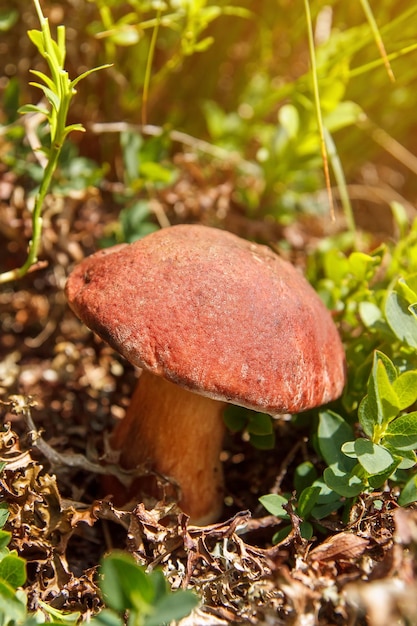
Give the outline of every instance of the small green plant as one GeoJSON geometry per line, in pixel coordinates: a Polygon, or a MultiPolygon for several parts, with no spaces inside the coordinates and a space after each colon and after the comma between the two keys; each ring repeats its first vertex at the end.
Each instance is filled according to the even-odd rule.
{"type": "Polygon", "coordinates": [[[29,83],[40,89],[49,104],[49,108],[39,105],[24,105],[19,112],[23,114],[39,113],[47,120],[49,127],[50,140],[49,145],[42,148],[46,158],[40,186],[36,196],[32,217],[32,238],[29,244],[27,259],[21,267],[4,273],[0,275],[0,283],[5,283],[23,277],[27,272],[36,268],[38,261],[38,255],[41,244],[42,224],[42,211],[45,198],[58,165],[59,158],[65,141],[69,133],[73,131],[84,131],[82,124],[73,124],[67,125],[67,116],[71,101],[76,92],[76,87],[79,82],[93,72],[109,66],[105,65],[87,71],[71,81],[64,67],[66,53],[65,38],[65,26],[59,25],[57,31],[57,41],[54,40],[50,31],[48,19],[44,17],[39,0],[34,0],[35,6],[42,30],[32,30],[27,33],[29,37],[46,61],[50,72],[50,76],[36,70],[30,70],[41,82],[35,82],[29,83]]]}
{"type": "Polygon", "coordinates": [[[309,260],[308,277],[337,320],[346,348],[348,380],[343,399],[343,405],[350,421],[356,419],[356,412],[364,394],[372,367],[374,350],[378,350],[386,355],[400,371],[417,370],[417,320],[416,316],[417,290],[417,221],[407,227],[401,207],[393,206],[394,215],[400,236],[397,243],[384,244],[369,252],[343,252],[343,248],[348,248],[351,242],[349,237],[324,240],[316,255],[309,260]]]}
{"type": "Polygon", "coordinates": [[[294,478],[294,484],[296,496],[288,493],[280,494],[268,494],[260,498],[261,503],[267,511],[284,522],[283,526],[272,538],[274,543],[278,543],[286,538],[292,530],[291,518],[287,509],[289,505],[293,507],[295,514],[300,518],[299,533],[304,539],[311,540],[315,529],[320,529],[320,520],[342,507],[343,503],[338,493],[328,488],[324,481],[318,477],[316,469],[310,461],[305,461],[296,468],[294,478]]]}
{"type": "Polygon", "coordinates": [[[357,496],[383,488],[386,483],[400,490],[398,502],[402,507],[417,501],[417,474],[408,472],[416,467],[417,431],[417,411],[406,410],[417,401],[417,370],[399,371],[388,357],[381,352],[375,350],[372,370],[367,385],[368,392],[359,405],[357,431],[340,415],[330,410],[320,411],[316,440],[319,452],[327,466],[320,478],[311,462],[304,462],[296,468],[294,480],[295,494],[269,494],[261,497],[260,502],[270,513],[287,523],[273,537],[274,542],[282,541],[292,530],[291,520],[287,508],[290,503],[300,520],[300,535],[306,539],[311,539],[315,528],[320,530],[320,521],[343,506],[349,508],[357,496]]]}
{"type": "MultiPolygon", "coordinates": [[[[417,459],[414,451],[417,447],[417,411],[405,411],[417,401],[417,369],[400,373],[389,358],[379,351],[375,351],[373,365],[368,384],[368,392],[359,406],[358,415],[361,435],[355,438],[352,428],[339,416],[331,412],[321,412],[318,433],[318,439],[320,450],[329,467],[324,470],[324,480],[329,487],[344,497],[354,497],[365,491],[380,488],[389,479],[396,479],[396,470],[407,470],[415,466],[417,459]]],[[[413,498],[417,500],[417,489],[413,498]]],[[[408,493],[407,500],[412,495],[408,493]]]]}
{"type": "Polygon", "coordinates": [[[182,590],[172,593],[161,570],[155,570],[148,574],[135,561],[131,555],[121,552],[114,552],[103,559],[100,570],[100,577],[99,584],[104,601],[107,607],[92,620],[92,626],[121,626],[126,623],[122,616],[127,616],[127,625],[132,626],[160,626],[185,617],[197,606],[199,601],[196,595],[190,591],[182,590]]]}
{"type": "MultiPolygon", "coordinates": [[[[320,520],[343,506],[349,509],[359,495],[388,487],[395,490],[398,503],[403,506],[417,501],[416,453],[417,445],[417,361],[417,220],[409,228],[401,206],[392,206],[393,212],[400,238],[397,243],[382,245],[370,252],[355,251],[345,253],[340,249],[351,244],[350,236],[323,240],[322,247],[310,261],[309,276],[328,307],[334,311],[346,346],[348,380],[344,395],[336,410],[319,411],[317,429],[310,438],[326,466],[321,477],[311,465],[302,464],[295,470],[294,493],[269,494],[261,498],[261,502],[269,512],[289,523],[290,519],[285,507],[289,502],[300,519],[300,531],[303,537],[310,538],[314,529],[320,527],[320,520]]],[[[274,537],[279,542],[292,528],[288,523],[274,537]]]]}

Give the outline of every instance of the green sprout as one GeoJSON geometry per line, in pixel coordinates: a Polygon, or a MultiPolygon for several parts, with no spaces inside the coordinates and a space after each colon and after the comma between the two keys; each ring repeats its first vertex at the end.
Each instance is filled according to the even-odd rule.
{"type": "Polygon", "coordinates": [[[73,131],[86,131],[80,123],[66,125],[69,108],[72,99],[76,92],[76,87],[79,82],[93,72],[109,67],[108,64],[86,71],[71,81],[64,67],[66,53],[65,38],[65,26],[61,25],[57,27],[57,37],[55,42],[51,34],[48,19],[44,17],[39,0],[33,0],[41,26],[41,30],[28,30],[28,36],[46,61],[50,71],[50,76],[36,70],[30,70],[41,82],[29,83],[41,90],[49,106],[28,104],[19,109],[20,114],[40,114],[45,117],[49,125],[50,139],[50,144],[42,149],[46,157],[46,162],[41,183],[35,198],[35,202],[32,217],[32,237],[29,243],[27,258],[23,265],[10,271],[0,274],[0,283],[4,283],[21,278],[32,270],[37,269],[43,265],[38,260],[42,231],[42,208],[58,163],[62,148],[69,133],[73,131]]]}

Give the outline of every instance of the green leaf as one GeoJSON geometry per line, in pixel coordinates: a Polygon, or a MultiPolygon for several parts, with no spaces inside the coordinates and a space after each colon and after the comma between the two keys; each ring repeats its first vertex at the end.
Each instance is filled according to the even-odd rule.
{"type": "MultiPolygon", "coordinates": [[[[0,549],[6,548],[9,543],[10,543],[11,537],[11,532],[2,530],[0,530],[0,549]]],[[[4,521],[4,510],[2,510],[2,515],[4,521]]],[[[4,522],[7,521],[7,517],[4,522]]]]}
{"type": "Polygon", "coordinates": [[[324,411],[319,414],[318,442],[321,454],[328,465],[331,466],[336,465],[343,473],[348,472],[354,467],[355,463],[344,455],[341,450],[342,445],[347,441],[352,440],[354,436],[352,428],[338,415],[330,411],[324,411]]]}
{"type": "Polygon", "coordinates": [[[311,486],[304,489],[299,496],[297,510],[300,517],[305,520],[309,517],[311,512],[316,504],[321,490],[319,486],[311,486]]]}
{"type": "Polygon", "coordinates": [[[382,487],[387,480],[393,475],[398,466],[400,462],[399,458],[397,457],[393,465],[388,468],[382,473],[373,475],[368,477],[368,481],[370,486],[374,489],[378,489],[382,487]]]}
{"type": "Polygon", "coordinates": [[[54,40],[51,35],[48,27],[47,31],[43,29],[46,46],[45,46],[47,55],[46,57],[50,65],[52,65],[59,71],[64,66],[66,52],[65,47],[65,26],[61,24],[57,28],[57,41],[54,40]]]}
{"type": "MultiPolygon", "coordinates": [[[[407,470],[413,468],[417,463],[417,456],[414,450],[401,450],[400,461],[399,466],[398,464],[398,469],[403,470],[407,470]]],[[[391,450],[389,444],[384,444],[392,453],[394,457],[397,452],[398,455],[398,451],[394,450],[391,450]]]]}
{"type": "Polygon", "coordinates": [[[164,595],[154,606],[154,614],[145,617],[144,626],[161,626],[161,624],[167,624],[181,619],[189,614],[199,603],[199,598],[191,591],[187,590],[183,590],[164,595]]]}
{"type": "Polygon", "coordinates": [[[35,105],[29,104],[19,107],[18,111],[20,114],[35,113],[39,113],[47,117],[49,116],[49,111],[46,109],[35,105]]]}
{"type": "Polygon", "coordinates": [[[39,71],[31,69],[30,72],[34,75],[41,79],[45,84],[51,91],[56,92],[57,87],[52,79],[43,73],[39,71]]]}
{"type": "Polygon", "coordinates": [[[391,291],[386,299],[385,306],[385,315],[388,323],[391,329],[394,333],[402,342],[411,347],[416,348],[417,346],[417,318],[409,311],[409,304],[404,298],[394,291],[391,291]]]}
{"type": "Polygon", "coordinates": [[[314,466],[312,462],[306,461],[297,466],[295,471],[294,478],[294,486],[297,493],[301,493],[304,489],[312,485],[312,483],[316,480],[317,476],[317,471],[314,466]]]}
{"type": "Polygon", "coordinates": [[[112,67],[112,64],[103,64],[103,65],[93,68],[84,72],[73,80],[71,81],[70,86],[73,88],[82,80],[86,78],[86,77],[95,72],[112,67]]]}
{"type": "MultiPolygon", "coordinates": [[[[342,473],[337,466],[332,466],[324,469],[323,477],[329,488],[342,496],[350,498],[357,496],[365,490],[366,485],[360,477],[355,472],[349,473],[342,473]]],[[[352,469],[356,470],[356,466],[352,469]]]]}
{"type": "Polygon", "coordinates": [[[214,42],[214,37],[210,36],[201,40],[194,44],[192,48],[192,52],[202,52],[207,50],[214,42]]]}
{"type": "Polygon", "coordinates": [[[367,254],[360,252],[352,252],[348,258],[349,262],[349,266],[351,271],[356,278],[361,281],[364,281],[372,277],[373,272],[372,270],[376,263],[375,258],[367,254]]]}
{"type": "Polygon", "coordinates": [[[374,361],[373,368],[377,367],[378,363],[382,362],[386,371],[388,378],[389,382],[392,383],[395,381],[398,376],[397,370],[392,362],[388,356],[379,350],[374,350],[374,361]]]}
{"type": "Polygon", "coordinates": [[[393,388],[397,396],[399,404],[399,408],[402,410],[407,408],[413,404],[417,399],[417,370],[407,371],[401,374],[393,383],[393,388]]]}
{"type": "Polygon", "coordinates": [[[397,450],[412,450],[417,449],[417,412],[411,412],[400,416],[390,423],[384,434],[384,442],[386,441],[393,448],[397,450]]]}
{"type": "Polygon", "coordinates": [[[41,54],[43,57],[45,53],[44,47],[44,43],[43,36],[41,31],[36,29],[32,29],[27,32],[29,38],[41,54]]]}
{"type": "MultiPolygon", "coordinates": [[[[1,502],[0,505],[0,529],[4,526],[7,521],[9,514],[8,504],[5,502],[1,502]]],[[[0,530],[0,538],[1,534],[5,532],[0,530]]],[[[9,535],[9,539],[10,537],[10,533],[6,533],[9,535]]],[[[1,548],[1,543],[0,546],[1,548]]]]}
{"type": "Polygon", "coordinates": [[[344,504],[339,493],[337,495],[339,499],[322,505],[316,505],[313,509],[311,515],[315,520],[319,521],[324,519],[342,507],[344,504]]]}
{"type": "Polygon", "coordinates": [[[386,355],[375,349],[372,370],[368,382],[368,389],[367,404],[363,407],[361,417],[366,427],[368,436],[373,437],[376,425],[381,425],[388,422],[398,414],[399,410],[399,401],[393,389],[392,384],[397,377],[397,372],[392,362],[386,355]],[[374,425],[372,432],[368,432],[371,426],[370,418],[372,418],[374,425]]]}
{"type": "Polygon", "coordinates": [[[51,619],[49,623],[52,622],[55,624],[61,624],[65,626],[75,626],[80,620],[82,614],[78,611],[65,611],[58,609],[43,601],[38,598],[38,604],[42,609],[51,619]]]}
{"type": "Polygon", "coordinates": [[[76,124],[72,124],[65,127],[64,131],[65,135],[67,135],[71,132],[76,131],[81,132],[85,132],[85,128],[84,127],[81,123],[74,123],[76,124]]]}
{"type": "Polygon", "coordinates": [[[101,576],[100,587],[104,600],[109,607],[118,612],[122,612],[126,610],[141,610],[148,613],[154,600],[155,594],[151,580],[142,568],[137,565],[133,558],[129,554],[120,552],[114,552],[103,559],[100,570],[101,576]]]}
{"type": "Polygon", "coordinates": [[[417,294],[415,290],[411,285],[414,281],[410,275],[405,281],[403,277],[399,278],[395,286],[395,290],[401,298],[402,298],[410,305],[414,304],[417,299],[417,294]]]}
{"type": "Polygon", "coordinates": [[[336,108],[330,111],[324,118],[325,125],[329,132],[333,133],[338,130],[356,123],[357,121],[363,113],[363,111],[357,103],[350,101],[343,101],[338,104],[336,108]]]}
{"type": "Polygon", "coordinates": [[[0,617],[2,617],[2,611],[7,616],[7,620],[1,622],[4,624],[13,624],[17,625],[24,624],[27,616],[27,610],[26,606],[16,595],[15,589],[4,580],[0,579],[0,597],[1,601],[0,610],[0,617]]]}
{"type": "Polygon", "coordinates": [[[378,423],[378,413],[376,403],[372,403],[369,396],[365,396],[361,402],[358,408],[358,418],[363,430],[368,437],[372,437],[374,432],[374,428],[378,423]]]}
{"type": "Polygon", "coordinates": [[[253,413],[250,414],[247,427],[249,432],[256,435],[268,435],[272,434],[273,430],[273,426],[272,419],[269,415],[262,413],[253,413]]]}
{"type": "Polygon", "coordinates": [[[314,531],[313,527],[311,523],[304,520],[300,522],[300,534],[302,538],[307,540],[309,541],[313,538],[314,531]]]}
{"type": "Polygon", "coordinates": [[[359,314],[364,325],[368,328],[373,328],[383,322],[383,317],[382,312],[378,306],[371,302],[361,301],[359,304],[359,314]]]}
{"type": "Polygon", "coordinates": [[[404,507],[417,501],[417,475],[413,475],[407,482],[402,490],[400,495],[398,499],[398,504],[404,507]]]}
{"type": "Polygon", "coordinates": [[[247,421],[247,414],[245,409],[234,405],[229,405],[224,412],[223,417],[225,423],[227,428],[232,432],[237,432],[244,429],[246,425],[247,421]]]}
{"type": "Polygon", "coordinates": [[[385,473],[390,468],[395,466],[395,460],[389,451],[384,447],[374,443],[367,439],[361,438],[355,440],[354,447],[359,462],[369,475],[385,473]]]}
{"type": "Polygon", "coordinates": [[[343,444],[343,445],[341,449],[344,454],[350,458],[357,459],[357,454],[355,450],[355,441],[350,441],[343,444]]]}
{"type": "Polygon", "coordinates": [[[15,589],[25,583],[26,579],[26,561],[13,552],[11,552],[0,561],[0,578],[15,589]]]}
{"type": "Polygon", "coordinates": [[[290,534],[292,530],[292,526],[291,525],[287,525],[282,528],[273,535],[272,540],[273,544],[277,544],[286,539],[290,534]]]}
{"type": "Polygon", "coordinates": [[[316,504],[311,512],[311,516],[315,519],[319,520],[324,518],[342,506],[343,506],[343,502],[339,494],[327,485],[322,478],[315,481],[314,486],[320,487],[320,493],[316,504]]]}
{"type": "Polygon", "coordinates": [[[60,100],[58,96],[51,90],[45,86],[39,83],[33,82],[28,83],[32,86],[39,88],[44,94],[47,99],[50,103],[53,108],[58,112],[60,107],[60,100]]]}
{"type": "Polygon", "coordinates": [[[275,432],[268,435],[256,435],[252,433],[249,433],[249,437],[251,445],[260,450],[270,450],[274,448],[275,444],[275,432]]]}
{"type": "Polygon", "coordinates": [[[323,258],[323,263],[326,276],[337,284],[343,280],[349,271],[349,264],[348,260],[341,251],[337,250],[334,248],[330,248],[325,254],[323,258]]]}
{"type": "Polygon", "coordinates": [[[377,404],[382,414],[382,422],[384,423],[389,421],[397,415],[400,409],[398,397],[395,392],[386,368],[384,362],[378,358],[377,363],[375,388],[377,404]]]}
{"type": "Polygon", "coordinates": [[[285,519],[289,518],[287,511],[282,506],[288,504],[288,499],[283,496],[276,494],[268,494],[260,497],[259,500],[260,502],[268,512],[277,517],[285,519]]]}

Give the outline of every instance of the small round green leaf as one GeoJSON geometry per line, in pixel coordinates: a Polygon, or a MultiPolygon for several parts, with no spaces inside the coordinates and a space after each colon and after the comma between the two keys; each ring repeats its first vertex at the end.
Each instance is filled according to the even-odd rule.
{"type": "Polygon", "coordinates": [[[413,475],[407,482],[402,490],[397,503],[401,506],[406,506],[413,503],[417,501],[417,475],[413,475]]]}
{"type": "Polygon", "coordinates": [[[114,552],[104,558],[100,569],[101,579],[99,584],[103,595],[104,600],[107,606],[118,612],[123,612],[126,610],[134,610],[143,609],[151,606],[154,600],[155,594],[151,579],[129,554],[120,552],[114,552]]]}
{"type": "Polygon", "coordinates": [[[277,517],[282,518],[289,518],[288,514],[282,506],[288,504],[288,499],[283,496],[276,494],[268,494],[260,497],[259,500],[260,502],[268,512],[277,517]]]}
{"type": "Polygon", "coordinates": [[[341,473],[337,466],[334,466],[324,469],[323,477],[327,485],[334,491],[342,496],[351,498],[356,496],[363,492],[366,486],[360,477],[354,473],[341,473]]]}
{"type": "Polygon", "coordinates": [[[355,450],[355,442],[353,441],[349,441],[342,445],[341,449],[343,453],[344,454],[350,458],[357,459],[357,454],[355,450]]]}
{"type": "Polygon", "coordinates": [[[416,369],[411,371],[407,371],[401,374],[393,383],[393,388],[397,395],[400,407],[400,409],[405,409],[411,406],[417,399],[417,373],[416,369]]]}
{"type": "Polygon", "coordinates": [[[401,415],[389,424],[384,434],[384,442],[387,442],[392,448],[402,451],[417,449],[417,411],[401,415]]]}
{"type": "Polygon", "coordinates": [[[417,347],[417,319],[409,310],[409,305],[407,301],[393,290],[387,297],[385,305],[385,313],[387,321],[392,330],[397,337],[406,344],[415,348],[417,347]]]}
{"type": "Polygon", "coordinates": [[[356,463],[344,455],[341,450],[342,445],[347,441],[352,440],[354,436],[353,431],[349,424],[341,417],[331,411],[322,411],[320,415],[318,433],[318,440],[320,451],[324,459],[329,466],[337,465],[344,472],[349,472],[356,463]]]}
{"type": "Polygon", "coordinates": [[[389,451],[384,447],[374,443],[367,439],[361,438],[355,440],[354,447],[359,462],[369,475],[385,473],[391,467],[395,465],[395,460],[389,451]]]}
{"type": "Polygon", "coordinates": [[[306,461],[297,466],[294,476],[294,485],[297,493],[301,493],[303,489],[310,486],[316,480],[317,476],[317,471],[314,466],[310,461],[306,461]]]}
{"type": "Polygon", "coordinates": [[[26,561],[15,553],[11,552],[0,561],[0,578],[5,581],[15,589],[25,583],[26,579],[26,561]]]}
{"type": "Polygon", "coordinates": [[[308,518],[311,512],[318,500],[319,495],[321,490],[319,486],[310,486],[303,490],[299,496],[298,501],[298,505],[297,510],[300,517],[304,520],[308,518]]]}

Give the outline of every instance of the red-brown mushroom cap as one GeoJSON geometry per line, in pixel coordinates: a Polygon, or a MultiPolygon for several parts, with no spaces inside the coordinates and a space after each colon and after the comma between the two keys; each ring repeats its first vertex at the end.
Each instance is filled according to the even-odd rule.
{"type": "Polygon", "coordinates": [[[194,392],[274,415],[286,412],[297,412],[329,402],[341,394],[345,380],[345,363],[343,347],[330,314],[314,290],[297,270],[264,246],[253,244],[227,232],[198,225],[179,225],[158,231],[132,244],[119,246],[94,254],[82,262],[69,277],[66,289],[70,307],[89,327],[134,364],[194,392]]]}

